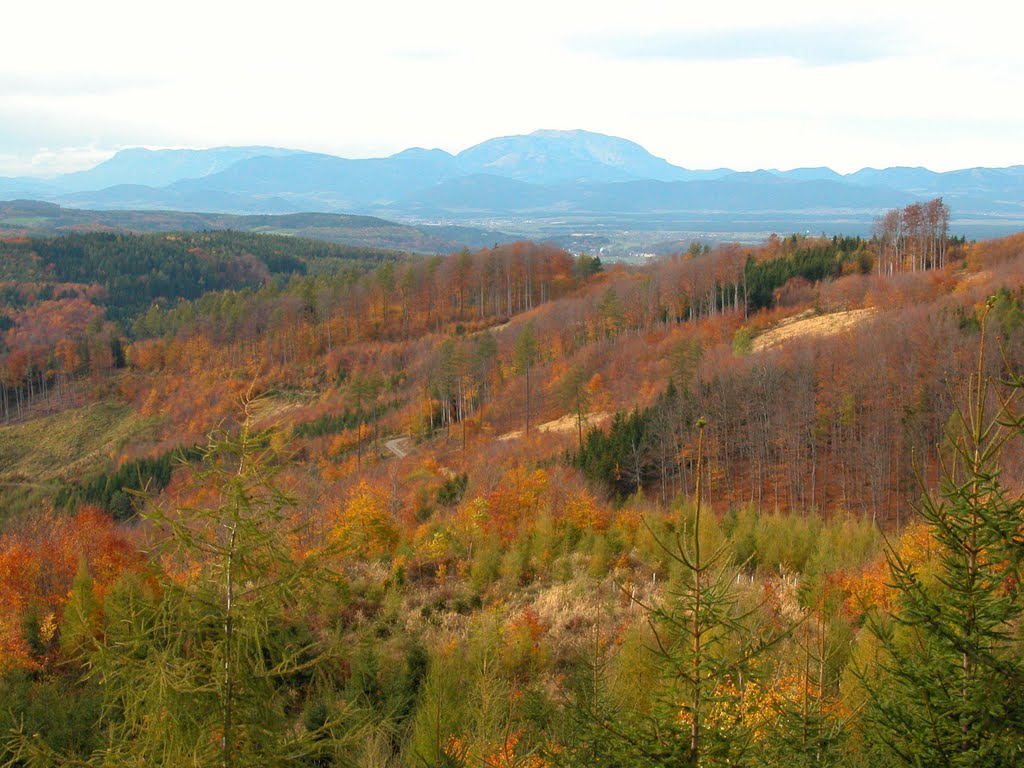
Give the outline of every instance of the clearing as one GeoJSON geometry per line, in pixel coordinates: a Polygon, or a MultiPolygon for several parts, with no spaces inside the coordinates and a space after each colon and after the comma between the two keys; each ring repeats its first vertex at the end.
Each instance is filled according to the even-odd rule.
{"type": "MultiPolygon", "coordinates": [[[[553,432],[558,433],[575,432],[577,428],[577,418],[575,414],[567,414],[561,418],[538,425],[533,429],[537,432],[553,432]]],[[[598,412],[585,415],[583,419],[583,428],[587,429],[591,426],[599,424],[610,418],[610,414],[606,412],[598,412]]],[[[523,436],[523,430],[516,430],[500,435],[497,439],[503,441],[517,439],[523,436]]]]}
{"type": "Polygon", "coordinates": [[[385,443],[386,448],[399,458],[405,458],[408,454],[411,447],[406,444],[411,443],[412,438],[408,436],[400,436],[387,440],[385,443]]]}
{"type": "Polygon", "coordinates": [[[95,467],[153,428],[159,420],[141,418],[127,405],[110,402],[101,402],[14,425],[0,428],[0,485],[32,484],[53,478],[73,476],[83,469],[95,467]]]}
{"type": "Polygon", "coordinates": [[[786,319],[754,339],[752,343],[752,352],[758,352],[772,348],[798,337],[809,336],[823,337],[837,334],[847,330],[877,313],[877,308],[871,308],[851,310],[815,316],[812,309],[786,319]]]}

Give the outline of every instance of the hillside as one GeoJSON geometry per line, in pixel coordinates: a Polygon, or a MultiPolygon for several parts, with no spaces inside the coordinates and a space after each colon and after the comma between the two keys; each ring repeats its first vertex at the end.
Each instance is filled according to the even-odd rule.
{"type": "Polygon", "coordinates": [[[63,207],[38,201],[15,200],[0,203],[0,234],[54,234],[92,232],[196,232],[218,230],[282,235],[326,241],[354,247],[384,249],[430,254],[450,252],[465,247],[476,248],[516,239],[505,233],[491,230],[449,225],[405,225],[370,216],[321,213],[295,213],[279,215],[240,215],[182,212],[171,210],[149,211],[97,211],[63,207]]]}
{"type": "MultiPolygon", "coordinates": [[[[734,764],[868,766],[889,764],[888,706],[919,714],[908,678],[923,667],[901,624],[925,598],[951,612],[965,593],[949,575],[965,552],[937,508],[990,539],[975,566],[1015,626],[1024,606],[1005,569],[1013,569],[1024,453],[1020,417],[1005,411],[1006,445],[975,465],[954,451],[981,438],[958,408],[992,420],[1024,364],[1024,235],[972,244],[948,238],[939,205],[892,212],[917,226],[905,239],[775,237],[755,246],[693,247],[637,266],[614,265],[528,240],[433,257],[363,253],[294,238],[221,232],[133,235],[70,235],[8,242],[0,295],[0,595],[0,688],[4,759],[61,756],[202,752],[216,765],[225,692],[202,682],[221,678],[224,656],[245,647],[228,672],[239,692],[238,734],[258,719],[269,745],[301,752],[309,764],[448,765],[680,765],[692,724],[679,714],[682,693],[713,696],[701,733],[734,764]],[[119,301],[190,265],[205,274],[209,290],[119,301]],[[694,616],[710,657],[689,689],[670,670],[692,667],[694,616]],[[949,482],[942,470],[950,461],[980,485],[949,482]],[[154,706],[174,716],[155,724],[154,706]]],[[[958,670],[963,656],[913,623],[940,668],[958,670]]],[[[1020,641],[996,623],[989,639],[1007,665],[1019,663],[1020,641]]],[[[994,674],[978,684],[1016,706],[1016,689],[994,674]]],[[[986,744],[1017,743],[997,733],[986,744]]]]}

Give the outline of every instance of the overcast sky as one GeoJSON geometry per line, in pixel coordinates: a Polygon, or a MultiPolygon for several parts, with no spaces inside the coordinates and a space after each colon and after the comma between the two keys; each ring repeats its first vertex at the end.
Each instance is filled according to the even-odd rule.
{"type": "Polygon", "coordinates": [[[1020,43],[1022,14],[1009,0],[944,3],[939,0],[862,0],[844,4],[782,0],[750,2],[518,0],[500,4],[476,0],[291,2],[62,0],[55,3],[5,2],[0,50],[0,175],[42,175],[92,166],[123,146],[202,147],[257,144],[306,149],[353,157],[383,156],[411,146],[440,147],[453,153],[491,137],[549,128],[580,128],[629,138],[672,163],[690,168],[730,167],[742,170],[827,165],[845,173],[866,166],[923,165],[936,170],[1024,163],[1024,47],[1020,43]]]}

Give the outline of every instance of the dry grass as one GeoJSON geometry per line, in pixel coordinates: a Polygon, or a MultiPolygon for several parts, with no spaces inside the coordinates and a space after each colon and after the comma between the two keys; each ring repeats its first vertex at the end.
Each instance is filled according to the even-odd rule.
{"type": "MultiPolygon", "coordinates": [[[[535,428],[538,433],[568,433],[577,431],[577,418],[575,414],[568,414],[558,419],[540,424],[535,428]]],[[[585,415],[583,419],[583,426],[584,430],[592,426],[600,424],[610,418],[611,414],[604,412],[598,412],[585,415]]],[[[523,430],[516,430],[500,435],[497,439],[501,441],[508,441],[523,437],[523,430]]]]}
{"type": "Polygon", "coordinates": [[[808,336],[823,337],[842,333],[876,314],[877,308],[871,308],[850,310],[823,315],[814,315],[812,311],[804,312],[783,321],[753,340],[752,351],[759,352],[778,346],[796,338],[808,336]]]}
{"type": "Polygon", "coordinates": [[[0,483],[37,483],[57,477],[69,477],[86,470],[99,467],[103,462],[152,429],[157,420],[141,418],[125,404],[102,402],[0,429],[0,483]]]}

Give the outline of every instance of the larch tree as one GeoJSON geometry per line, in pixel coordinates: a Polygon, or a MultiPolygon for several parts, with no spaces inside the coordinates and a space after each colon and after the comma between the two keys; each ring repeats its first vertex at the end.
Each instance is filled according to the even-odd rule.
{"type": "Polygon", "coordinates": [[[572,365],[557,383],[557,392],[559,403],[566,411],[575,417],[578,435],[578,447],[581,452],[583,448],[583,425],[590,407],[590,394],[587,386],[589,381],[583,369],[578,365],[572,365]]]}
{"type": "Polygon", "coordinates": [[[327,566],[326,549],[314,554],[295,553],[289,543],[295,532],[290,516],[294,501],[277,482],[282,464],[268,432],[254,429],[255,403],[248,400],[239,433],[213,433],[196,480],[208,505],[171,509],[151,504],[144,515],[164,537],[152,555],[153,571],[148,577],[132,576],[116,584],[107,597],[105,630],[85,658],[88,676],[101,684],[105,711],[99,725],[105,745],[85,761],[61,756],[30,735],[23,735],[16,748],[22,764],[33,766],[210,766],[290,766],[298,760],[331,760],[345,755],[346,737],[356,733],[354,709],[338,709],[311,726],[302,720],[300,696],[328,685],[331,665],[338,662],[319,640],[295,622],[309,606],[311,590],[330,589],[334,579],[327,566]]]}
{"type": "Polygon", "coordinates": [[[530,428],[531,404],[531,373],[532,369],[539,359],[539,349],[534,324],[531,319],[525,326],[516,340],[513,352],[513,360],[516,372],[525,377],[525,433],[529,436],[530,428]]]}

